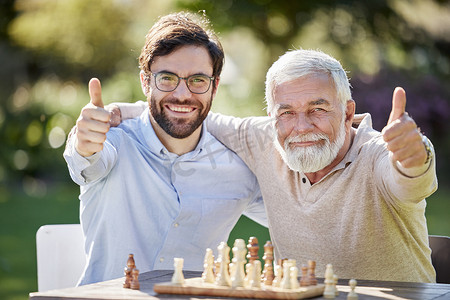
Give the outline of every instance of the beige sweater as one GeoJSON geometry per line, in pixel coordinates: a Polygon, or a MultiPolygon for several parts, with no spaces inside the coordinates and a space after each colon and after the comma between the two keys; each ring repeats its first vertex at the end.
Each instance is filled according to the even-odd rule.
{"type": "Polygon", "coordinates": [[[282,160],[274,146],[271,120],[266,117],[254,117],[242,119],[212,113],[208,122],[208,130],[228,147],[236,152],[257,176],[262,192],[268,216],[271,239],[275,246],[275,258],[289,258],[297,260],[297,265],[306,264],[309,259],[317,262],[316,276],[323,278],[326,264],[331,263],[336,274],[341,278],[421,282],[435,282],[435,273],[431,261],[426,220],[424,215],[426,204],[425,198],[432,194],[437,188],[437,182],[434,159],[424,174],[413,178],[403,175],[392,163],[380,133],[372,129],[371,118],[367,113],[358,128],[352,145],[346,156],[330,173],[317,183],[311,185],[304,174],[290,170],[282,160]]]}

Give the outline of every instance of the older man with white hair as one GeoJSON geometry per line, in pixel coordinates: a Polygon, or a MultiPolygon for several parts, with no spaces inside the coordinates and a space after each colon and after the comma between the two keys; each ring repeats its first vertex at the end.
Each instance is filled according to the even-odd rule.
{"type": "Polygon", "coordinates": [[[317,264],[317,274],[324,274],[326,264],[331,263],[335,272],[342,278],[420,282],[435,282],[435,272],[432,265],[425,214],[426,200],[437,188],[434,153],[433,147],[427,138],[421,134],[412,118],[405,112],[406,96],[403,88],[395,88],[392,101],[393,105],[388,123],[381,133],[373,129],[370,114],[355,115],[355,102],[351,96],[350,85],[345,71],[337,60],[319,51],[297,50],[287,52],[274,63],[267,73],[266,86],[266,96],[268,117],[251,117],[243,119],[215,114],[209,117],[208,130],[228,147],[240,156],[258,178],[267,212],[270,235],[275,247],[275,257],[296,259],[297,263],[304,264],[309,260],[315,260],[317,264]]]}

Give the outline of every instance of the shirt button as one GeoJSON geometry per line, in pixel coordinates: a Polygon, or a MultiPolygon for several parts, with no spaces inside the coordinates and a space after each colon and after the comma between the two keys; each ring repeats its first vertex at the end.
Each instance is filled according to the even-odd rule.
{"type": "Polygon", "coordinates": [[[306,183],[306,178],[302,178],[302,182],[305,183],[306,183]]]}
{"type": "Polygon", "coordinates": [[[162,256],[159,260],[161,263],[164,262],[164,258],[162,256]]]}
{"type": "Polygon", "coordinates": [[[175,228],[179,226],[179,223],[174,223],[174,225],[173,225],[175,228]]]}

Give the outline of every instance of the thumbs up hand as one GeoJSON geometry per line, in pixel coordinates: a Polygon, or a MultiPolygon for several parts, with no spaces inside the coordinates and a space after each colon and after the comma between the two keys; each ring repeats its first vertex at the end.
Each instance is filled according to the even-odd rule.
{"type": "Polygon", "coordinates": [[[387,125],[383,128],[382,133],[384,141],[387,143],[387,148],[392,154],[392,159],[399,162],[404,168],[423,166],[427,159],[427,153],[422,140],[422,136],[419,131],[415,122],[405,111],[406,103],[406,94],[403,88],[398,87],[394,90],[392,102],[392,108],[387,125]]]}
{"type": "Polygon", "coordinates": [[[86,157],[90,156],[97,152],[101,151],[103,148],[103,144],[106,139],[106,134],[110,128],[109,122],[111,118],[111,113],[104,109],[101,93],[101,86],[100,81],[96,78],[92,78],[89,83],[89,89],[90,101],[81,111],[81,113],[76,123],[77,130],[76,133],[75,148],[78,153],[83,156],[86,157]]]}

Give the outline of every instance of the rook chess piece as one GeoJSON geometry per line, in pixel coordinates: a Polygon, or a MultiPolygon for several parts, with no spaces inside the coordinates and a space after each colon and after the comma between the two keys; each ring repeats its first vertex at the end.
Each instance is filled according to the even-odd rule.
{"type": "Polygon", "coordinates": [[[180,284],[180,285],[184,283],[184,276],[182,271],[183,267],[184,259],[182,258],[174,258],[174,271],[171,282],[174,284],[180,284]]]}
{"type": "Polygon", "coordinates": [[[302,275],[301,276],[300,282],[300,286],[309,286],[308,273],[308,267],[306,265],[302,265],[301,270],[302,275]]]}
{"type": "Polygon", "coordinates": [[[131,280],[130,284],[130,288],[134,290],[139,290],[140,288],[139,280],[138,278],[139,274],[139,270],[135,268],[133,268],[131,272],[132,279],[131,280]]]}
{"type": "Polygon", "coordinates": [[[348,294],[347,296],[347,300],[356,300],[358,299],[358,295],[355,291],[356,285],[357,285],[357,281],[355,279],[351,279],[349,282],[349,287],[350,285],[351,290],[348,294]]]}
{"type": "Polygon", "coordinates": [[[308,279],[309,285],[317,285],[317,280],[315,274],[316,262],[313,260],[309,260],[308,263],[308,279]]]}

